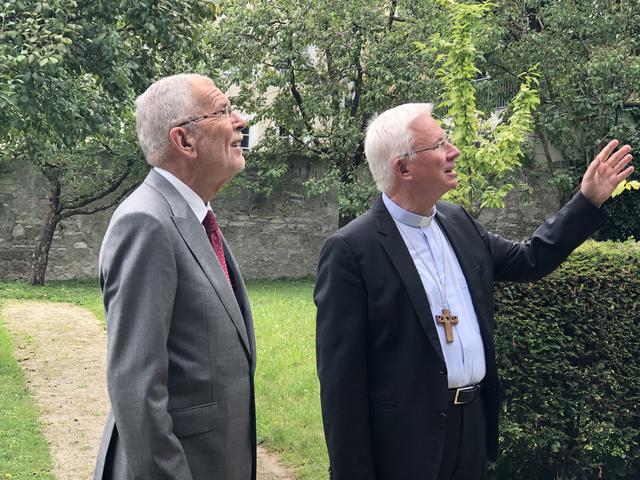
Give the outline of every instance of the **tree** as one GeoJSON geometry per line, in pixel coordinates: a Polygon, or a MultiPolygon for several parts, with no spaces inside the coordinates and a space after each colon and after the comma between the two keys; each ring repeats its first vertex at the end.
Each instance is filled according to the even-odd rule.
{"type": "Polygon", "coordinates": [[[491,17],[502,38],[487,58],[484,68],[495,80],[514,78],[525,67],[533,62],[540,65],[540,92],[541,104],[536,115],[535,131],[545,149],[550,182],[560,203],[565,201],[589,163],[610,138],[620,138],[623,142],[637,145],[640,138],[637,128],[640,115],[640,3],[634,1],[580,0],[533,0],[525,2],[497,0],[491,17]],[[550,153],[550,144],[559,149],[563,159],[560,164],[554,163],[550,153]]]}
{"type": "MultiPolygon", "coordinates": [[[[476,219],[484,208],[504,208],[506,195],[514,188],[509,178],[521,165],[526,136],[533,128],[533,112],[539,103],[539,97],[534,87],[537,83],[537,75],[521,75],[519,90],[508,106],[508,119],[504,111],[492,120],[491,112],[482,112],[477,109],[476,92],[474,81],[481,72],[476,66],[481,54],[476,47],[485,14],[493,8],[493,4],[460,3],[453,0],[440,0],[447,13],[450,27],[449,38],[435,37],[433,43],[443,52],[440,56],[441,68],[436,72],[444,87],[442,106],[450,123],[452,143],[462,152],[456,160],[456,170],[460,184],[458,188],[449,192],[446,198],[463,205],[476,219]]],[[[428,50],[427,45],[420,45],[423,50],[428,50]]]]}
{"type": "Polygon", "coordinates": [[[287,168],[287,158],[300,155],[317,159],[326,166],[326,175],[308,184],[313,192],[337,191],[340,205],[341,224],[361,212],[373,193],[372,182],[362,178],[369,173],[364,169],[363,134],[372,115],[397,103],[434,99],[438,83],[435,77],[435,55],[421,55],[413,41],[426,42],[439,26],[445,12],[430,2],[376,1],[363,0],[326,2],[318,0],[296,1],[292,0],[239,2],[226,0],[220,4],[224,13],[211,36],[212,47],[227,85],[238,85],[241,93],[234,99],[245,111],[255,113],[255,120],[268,122],[267,131],[257,150],[250,152],[250,163],[262,188],[272,189],[287,168]]]}
{"type": "MultiPolygon", "coordinates": [[[[286,159],[294,154],[317,158],[327,167],[326,175],[307,183],[312,194],[337,190],[341,214],[340,224],[344,224],[364,209],[375,192],[364,165],[363,139],[367,123],[375,113],[404,102],[437,100],[443,91],[447,91],[446,107],[452,112],[471,108],[469,98],[453,93],[456,87],[460,93],[461,81],[468,87],[477,73],[474,63],[483,7],[478,12],[473,28],[467,28],[462,17],[457,18],[464,33],[465,47],[474,51],[463,66],[456,62],[444,64],[445,74],[438,74],[438,50],[426,47],[442,40],[449,40],[451,20],[456,20],[450,10],[456,2],[366,1],[362,0],[325,3],[317,0],[272,2],[268,0],[242,3],[230,0],[222,3],[223,16],[212,36],[212,43],[228,83],[240,86],[238,101],[244,110],[255,113],[255,119],[270,123],[258,150],[249,154],[261,188],[271,188],[286,170],[286,159]],[[466,70],[463,77],[451,77],[449,69],[457,66],[466,70]]],[[[461,183],[475,180],[471,191],[464,185],[465,195],[455,196],[454,201],[469,199],[472,190],[476,196],[466,206],[500,206],[509,188],[504,179],[517,166],[522,133],[527,127],[527,115],[536,102],[530,78],[515,105],[511,123],[499,128],[495,138],[501,143],[496,149],[483,140],[481,153],[487,156],[483,162],[478,161],[486,175],[473,177],[463,169],[461,183]],[[479,188],[487,188],[483,197],[477,194],[479,188]],[[514,155],[500,158],[506,152],[514,155]]],[[[466,134],[459,134],[463,123],[457,122],[454,140],[469,140],[466,134]]],[[[449,59],[462,40],[453,38],[448,48],[449,59]]],[[[468,147],[469,156],[480,137],[476,135],[468,147]]]]}
{"type": "Polygon", "coordinates": [[[66,0],[34,1],[27,4],[19,0],[9,0],[0,7],[0,140],[4,147],[0,157],[30,162],[38,167],[48,182],[48,205],[40,235],[34,250],[32,265],[32,284],[44,284],[50,246],[57,223],[73,215],[91,213],[111,207],[134,187],[144,166],[134,138],[131,107],[134,92],[139,92],[155,77],[188,64],[197,66],[207,56],[201,50],[200,23],[211,18],[211,10],[206,2],[156,0],[152,3],[123,0],[118,3],[66,0]]]}

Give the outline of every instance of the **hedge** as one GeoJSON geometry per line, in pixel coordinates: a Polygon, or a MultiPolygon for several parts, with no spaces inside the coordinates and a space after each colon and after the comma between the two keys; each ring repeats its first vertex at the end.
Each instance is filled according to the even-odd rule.
{"type": "Polygon", "coordinates": [[[545,279],[533,284],[500,284],[496,286],[497,330],[496,345],[499,373],[503,391],[500,432],[501,454],[489,474],[490,479],[547,480],[640,479],[640,342],[640,243],[628,241],[623,243],[605,242],[589,242],[573,253],[565,263],[545,279]]]}
{"type": "MultiPolygon", "coordinates": [[[[595,236],[598,240],[625,240],[633,237],[636,241],[640,241],[640,191],[631,190],[607,201],[607,205],[610,215],[609,219],[598,231],[595,236]]],[[[636,180],[640,180],[640,173],[636,170],[630,179],[636,180]]]]}

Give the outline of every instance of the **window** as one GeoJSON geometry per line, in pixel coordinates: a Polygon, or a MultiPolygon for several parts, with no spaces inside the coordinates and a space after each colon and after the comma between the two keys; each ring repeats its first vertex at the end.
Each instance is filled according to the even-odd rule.
{"type": "Polygon", "coordinates": [[[242,132],[243,137],[242,139],[241,146],[243,150],[249,150],[250,144],[250,127],[248,126],[241,130],[243,131],[242,132]]]}

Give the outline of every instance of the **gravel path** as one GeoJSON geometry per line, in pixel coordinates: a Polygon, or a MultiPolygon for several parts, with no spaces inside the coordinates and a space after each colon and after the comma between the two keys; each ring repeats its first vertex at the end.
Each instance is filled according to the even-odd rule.
{"type": "MultiPolygon", "coordinates": [[[[99,320],[85,309],[67,304],[43,302],[6,302],[2,314],[6,326],[13,335],[16,347],[15,356],[25,373],[29,389],[36,403],[53,458],[53,472],[57,480],[91,479],[98,446],[109,405],[105,382],[106,332],[99,320]]],[[[295,480],[294,476],[282,468],[275,457],[258,446],[258,480],[295,480]]]]}

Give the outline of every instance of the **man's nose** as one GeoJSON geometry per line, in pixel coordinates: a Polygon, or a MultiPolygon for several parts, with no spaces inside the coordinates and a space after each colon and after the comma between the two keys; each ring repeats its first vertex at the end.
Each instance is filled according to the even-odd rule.
{"type": "Polygon", "coordinates": [[[461,153],[453,144],[449,143],[446,144],[448,150],[447,153],[447,157],[452,160],[456,159],[460,154],[461,153]]]}
{"type": "Polygon", "coordinates": [[[234,111],[232,114],[232,121],[234,125],[234,128],[243,129],[246,127],[246,121],[243,117],[238,111],[234,111]]]}

